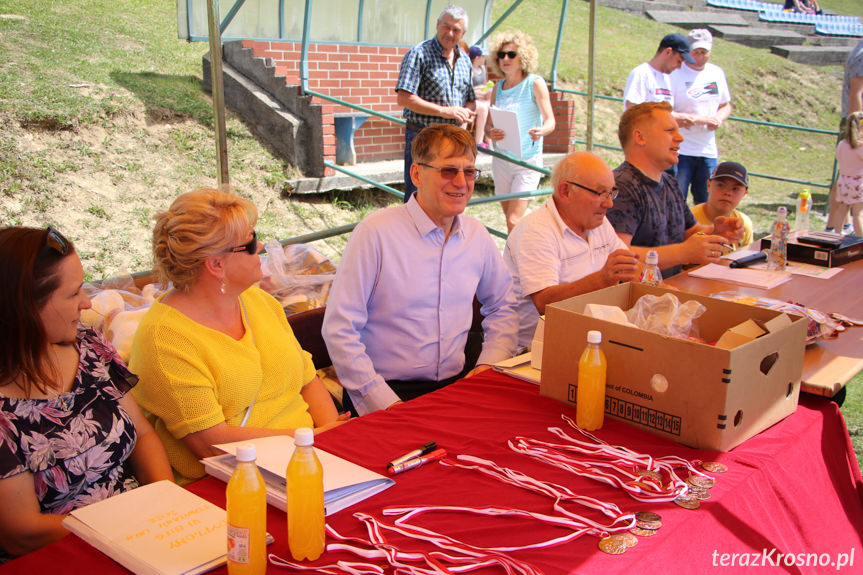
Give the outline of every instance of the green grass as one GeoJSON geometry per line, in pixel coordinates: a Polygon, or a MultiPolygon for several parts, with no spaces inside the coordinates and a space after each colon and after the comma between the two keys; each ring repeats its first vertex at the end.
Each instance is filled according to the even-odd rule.
{"type": "Polygon", "coordinates": [[[841,410],[845,419],[854,447],[858,462],[863,469],[863,374],[859,374],[851,380],[847,386],[846,393],[846,398],[841,410]]]}

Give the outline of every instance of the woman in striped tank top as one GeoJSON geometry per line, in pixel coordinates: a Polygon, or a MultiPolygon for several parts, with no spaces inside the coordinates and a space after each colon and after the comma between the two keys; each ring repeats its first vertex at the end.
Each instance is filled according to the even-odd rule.
{"type": "MultiPolygon", "coordinates": [[[[521,150],[506,150],[499,144],[506,136],[505,130],[494,126],[491,118],[487,127],[488,134],[495,143],[496,150],[533,165],[542,166],[543,137],[548,135],[556,128],[547,85],[543,78],[533,73],[538,64],[538,53],[529,35],[516,31],[497,33],[492,39],[489,64],[492,69],[504,78],[498,82],[492,95],[491,106],[516,112],[521,142],[521,150]]],[[[540,172],[494,157],[492,167],[496,196],[538,189],[541,176],[540,172]]],[[[502,201],[508,230],[510,232],[527,210],[530,199],[502,201]]]]}

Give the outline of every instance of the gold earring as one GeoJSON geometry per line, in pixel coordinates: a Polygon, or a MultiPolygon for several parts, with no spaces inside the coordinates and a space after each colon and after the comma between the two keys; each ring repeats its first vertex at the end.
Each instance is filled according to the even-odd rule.
{"type": "Polygon", "coordinates": [[[223,276],[220,283],[220,291],[221,295],[225,295],[226,293],[226,289],[227,283],[225,277],[223,276]]]}

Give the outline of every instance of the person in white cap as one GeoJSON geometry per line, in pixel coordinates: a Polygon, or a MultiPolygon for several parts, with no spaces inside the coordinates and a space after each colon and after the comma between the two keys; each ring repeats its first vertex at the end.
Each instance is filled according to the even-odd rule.
{"type": "Polygon", "coordinates": [[[725,74],[720,67],[708,62],[712,48],[712,36],[707,29],[694,29],[689,33],[690,53],[695,63],[685,62],[683,66],[670,74],[673,97],[673,108],[677,113],[690,115],[693,124],[689,126],[681,125],[680,131],[684,139],[680,147],[676,176],[681,190],[686,198],[691,185],[693,201],[696,205],[708,200],[707,182],[718,163],[718,150],[716,142],[716,131],[729,116],[732,110],[730,93],[725,74]]]}

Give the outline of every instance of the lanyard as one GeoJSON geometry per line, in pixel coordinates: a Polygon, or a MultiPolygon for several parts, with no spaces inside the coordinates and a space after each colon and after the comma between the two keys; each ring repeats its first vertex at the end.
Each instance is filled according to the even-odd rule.
{"type": "Polygon", "coordinates": [[[602,537],[606,536],[611,532],[627,530],[635,526],[635,517],[633,513],[623,513],[615,503],[605,502],[586,496],[576,494],[566,487],[534,478],[511,468],[501,467],[491,461],[468,455],[458,455],[455,461],[446,459],[440,462],[444,465],[474,470],[504,482],[532,491],[543,494],[555,500],[553,504],[555,511],[572,519],[582,527],[590,527],[590,533],[602,537]],[[599,511],[614,521],[609,525],[603,525],[583,516],[563,508],[563,502],[571,502],[599,511]]]}
{"type": "Polygon", "coordinates": [[[647,454],[642,454],[625,447],[612,445],[579,428],[570,418],[562,414],[562,419],[571,427],[580,433],[587,441],[576,439],[557,427],[547,429],[569,443],[557,444],[524,437],[517,437],[509,442],[510,449],[525,454],[574,474],[622,489],[632,498],[644,502],[659,502],[672,501],[689,490],[688,484],[681,479],[676,470],[682,467],[688,470],[690,474],[710,477],[695,468],[692,463],[676,456],[655,458],[647,454]],[[571,454],[588,455],[587,459],[571,454]],[[669,479],[663,484],[663,474],[669,479]]]}

